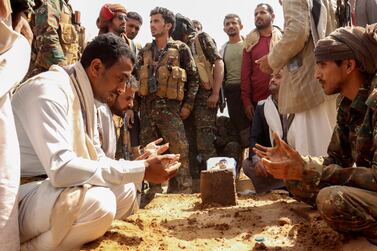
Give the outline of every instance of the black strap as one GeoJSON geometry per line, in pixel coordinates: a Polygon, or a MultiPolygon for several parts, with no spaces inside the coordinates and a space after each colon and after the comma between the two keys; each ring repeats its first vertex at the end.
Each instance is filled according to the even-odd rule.
{"type": "Polygon", "coordinates": [[[313,6],[311,11],[315,24],[316,28],[318,25],[318,24],[321,12],[321,0],[313,0],[313,6]]]}
{"type": "Polygon", "coordinates": [[[292,123],[295,116],[295,114],[289,114],[288,116],[284,115],[282,117],[283,133],[283,139],[286,143],[287,141],[287,137],[288,131],[291,126],[292,123]]]}

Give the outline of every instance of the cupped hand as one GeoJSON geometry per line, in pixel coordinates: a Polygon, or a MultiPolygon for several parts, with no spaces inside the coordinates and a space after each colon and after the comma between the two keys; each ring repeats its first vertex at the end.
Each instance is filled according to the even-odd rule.
{"type": "Polygon", "coordinates": [[[159,184],[164,182],[175,176],[181,164],[179,161],[180,155],[178,154],[167,154],[165,155],[160,155],[153,157],[148,158],[145,162],[146,162],[146,166],[144,179],[145,179],[153,183],[159,184]]]}
{"type": "Polygon", "coordinates": [[[265,147],[258,144],[252,150],[262,159],[262,163],[270,174],[274,177],[278,179],[293,180],[301,180],[304,167],[305,163],[300,154],[281,139],[277,133],[273,131],[273,138],[275,143],[275,147],[265,147]]]}

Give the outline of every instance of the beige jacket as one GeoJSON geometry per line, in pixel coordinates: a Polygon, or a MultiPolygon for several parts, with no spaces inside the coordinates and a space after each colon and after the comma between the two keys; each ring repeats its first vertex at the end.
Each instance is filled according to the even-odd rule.
{"type": "MultiPolygon", "coordinates": [[[[260,34],[257,29],[253,29],[246,37],[243,42],[243,46],[246,51],[249,52],[251,51],[254,46],[258,43],[260,38],[260,34]]],[[[272,48],[281,38],[282,36],[282,33],[280,29],[274,26],[272,30],[272,34],[270,46],[270,52],[272,48]]]]}
{"type": "MultiPolygon", "coordinates": [[[[268,62],[275,73],[284,67],[284,74],[282,83],[279,93],[279,109],[282,114],[303,112],[317,106],[325,100],[325,95],[319,83],[314,77],[315,58],[313,53],[314,49],[314,41],[311,28],[313,23],[310,12],[310,0],[306,1],[300,0],[284,0],[282,5],[285,19],[284,32],[282,39],[273,47],[268,56],[268,62]]],[[[333,0],[322,0],[322,12],[319,26],[324,28],[325,32],[322,31],[319,38],[327,35],[336,28],[335,10],[336,4],[333,0]]],[[[312,32],[318,34],[317,29],[312,32]]]]}

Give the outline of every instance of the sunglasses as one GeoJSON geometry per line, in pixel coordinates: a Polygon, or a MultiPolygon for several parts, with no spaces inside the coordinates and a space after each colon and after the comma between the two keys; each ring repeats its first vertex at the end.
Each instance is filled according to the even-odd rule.
{"type": "Polygon", "coordinates": [[[127,21],[128,20],[127,15],[123,14],[120,14],[116,15],[116,18],[118,18],[118,20],[123,21],[127,21]]]}

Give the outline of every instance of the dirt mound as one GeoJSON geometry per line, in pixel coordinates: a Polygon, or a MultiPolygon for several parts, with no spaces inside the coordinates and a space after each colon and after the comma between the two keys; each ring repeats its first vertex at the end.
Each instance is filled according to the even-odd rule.
{"type": "Polygon", "coordinates": [[[84,246],[82,250],[228,250],[310,250],[314,251],[318,250],[341,250],[343,236],[330,229],[320,217],[306,206],[290,198],[284,192],[258,196],[238,196],[237,205],[228,207],[217,207],[213,205],[202,206],[199,195],[158,195],[148,206],[129,218],[125,221],[115,221],[111,229],[100,239],[84,246]]]}

